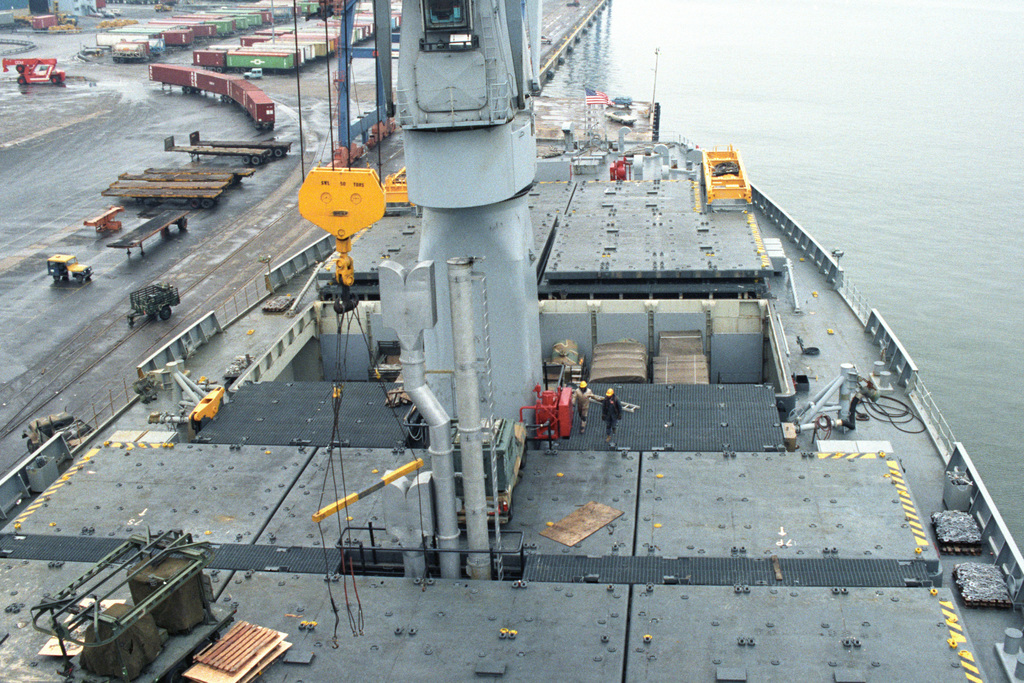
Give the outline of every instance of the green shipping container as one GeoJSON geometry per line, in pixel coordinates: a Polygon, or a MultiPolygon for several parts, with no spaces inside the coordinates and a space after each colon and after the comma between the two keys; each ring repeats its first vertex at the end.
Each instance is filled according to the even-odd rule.
{"type": "Polygon", "coordinates": [[[233,32],[233,22],[230,20],[208,20],[203,23],[215,25],[218,37],[219,36],[227,35],[233,32]]]}
{"type": "Polygon", "coordinates": [[[254,20],[252,15],[242,15],[232,12],[213,11],[211,14],[215,14],[224,15],[225,19],[229,19],[234,21],[237,30],[247,30],[262,23],[257,24],[254,20]]]}
{"type": "Polygon", "coordinates": [[[294,54],[268,55],[236,52],[226,54],[226,66],[229,68],[244,68],[248,69],[252,68],[273,69],[292,69],[294,66],[294,54]]]}

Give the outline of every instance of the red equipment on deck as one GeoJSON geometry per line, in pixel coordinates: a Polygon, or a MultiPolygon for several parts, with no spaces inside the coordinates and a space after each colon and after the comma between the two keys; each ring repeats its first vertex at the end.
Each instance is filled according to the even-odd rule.
{"type": "Polygon", "coordinates": [[[19,75],[17,80],[19,85],[50,82],[56,85],[64,83],[66,78],[66,71],[56,69],[57,60],[53,58],[4,58],[2,63],[3,71],[7,72],[10,67],[14,67],[19,75]]]}
{"type": "Polygon", "coordinates": [[[536,385],[534,389],[537,396],[537,402],[533,405],[520,408],[520,421],[523,422],[523,410],[534,410],[534,424],[538,430],[534,438],[541,440],[551,440],[561,438],[568,438],[571,434],[572,424],[571,389],[567,387],[561,387],[556,390],[541,390],[540,385],[536,385]]]}
{"type": "Polygon", "coordinates": [[[623,181],[632,179],[632,161],[624,157],[612,163],[609,169],[611,181],[623,181]]]}
{"type": "Polygon", "coordinates": [[[120,220],[115,220],[115,216],[119,213],[125,210],[123,206],[110,206],[105,212],[95,217],[83,221],[84,226],[91,227],[95,227],[97,232],[112,232],[121,230],[122,224],[120,220]]]}

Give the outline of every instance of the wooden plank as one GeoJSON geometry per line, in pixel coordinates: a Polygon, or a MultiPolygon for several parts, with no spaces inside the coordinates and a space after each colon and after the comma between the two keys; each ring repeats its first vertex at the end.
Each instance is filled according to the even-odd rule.
{"type": "MultiPolygon", "coordinates": [[[[257,674],[278,656],[274,654],[280,647],[287,634],[274,631],[276,635],[272,644],[266,646],[252,656],[246,665],[231,673],[226,672],[202,663],[197,663],[184,672],[183,676],[187,679],[199,683],[240,683],[244,680],[252,680],[245,678],[251,674],[257,674]]],[[[281,652],[282,653],[289,648],[285,647],[281,652]]]]}
{"type": "Polygon", "coordinates": [[[242,620],[234,627],[217,643],[205,649],[194,657],[195,661],[229,673],[234,673],[240,668],[252,657],[253,653],[261,651],[274,642],[279,642],[284,638],[274,630],[254,625],[242,620]]]}
{"type": "Polygon", "coordinates": [[[540,532],[541,535],[570,547],[581,541],[623,514],[623,512],[597,502],[591,501],[548,528],[540,532]]]}
{"type": "Polygon", "coordinates": [[[215,666],[223,671],[234,673],[250,662],[254,654],[263,650],[268,646],[274,643],[278,643],[284,638],[275,631],[269,630],[258,630],[248,635],[242,643],[230,653],[226,653],[215,666]]]}
{"type": "Polygon", "coordinates": [[[293,644],[286,641],[281,641],[274,650],[258,663],[259,664],[237,683],[249,683],[262,674],[264,670],[283,655],[287,650],[291,648],[293,644]]]}
{"type": "Polygon", "coordinates": [[[195,661],[219,668],[222,660],[242,647],[248,637],[258,635],[255,627],[246,621],[241,621],[216,643],[210,646],[194,657],[195,661]]]}

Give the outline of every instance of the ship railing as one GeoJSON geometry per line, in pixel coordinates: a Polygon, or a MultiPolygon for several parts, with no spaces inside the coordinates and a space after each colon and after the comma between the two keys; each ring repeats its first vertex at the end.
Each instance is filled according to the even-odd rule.
{"type": "Polygon", "coordinates": [[[824,276],[826,281],[838,290],[842,290],[844,279],[844,273],[837,260],[813,237],[769,198],[758,190],[756,186],[751,185],[753,203],[775,226],[792,240],[804,252],[806,260],[811,261],[824,276]]]}
{"type": "MultiPolygon", "coordinates": [[[[333,251],[333,238],[319,240],[292,255],[275,268],[256,274],[217,307],[203,316],[137,366],[135,373],[139,378],[153,370],[159,370],[169,362],[187,359],[201,346],[252,310],[281,287],[333,251]]],[[[91,399],[83,409],[77,411],[75,415],[98,431],[112,422],[130,407],[138,397],[131,387],[136,377],[123,378],[119,389],[106,388],[91,399]]],[[[81,447],[72,450],[77,453],[81,447]]]]}
{"type": "Polygon", "coordinates": [[[1001,569],[1005,577],[1006,585],[1015,608],[1020,609],[1024,604],[1024,559],[972,461],[962,444],[956,442],[945,469],[946,475],[943,498],[946,509],[968,512],[981,528],[982,541],[992,553],[993,563],[1001,569]],[[965,475],[968,483],[958,484],[952,480],[963,481],[965,475]]]}
{"type": "Polygon", "coordinates": [[[949,461],[956,445],[956,439],[951,428],[919,374],[915,374],[912,389],[908,394],[919,414],[924,419],[925,425],[945,461],[949,461]]]}
{"type": "Polygon", "coordinates": [[[839,265],[837,260],[768,197],[753,186],[753,202],[764,215],[799,247],[807,260],[813,262],[864,326],[865,331],[879,348],[880,357],[885,361],[900,385],[904,387],[925,424],[944,460],[948,461],[956,440],[953,432],[921,378],[916,365],[901,342],[878,311],[870,307],[867,300],[839,265]]]}
{"type": "Polygon", "coordinates": [[[54,474],[63,462],[71,459],[71,454],[62,432],[58,432],[34,451],[29,453],[0,480],[0,520],[7,520],[10,512],[26,499],[51,483],[49,476],[37,487],[32,475],[33,468],[39,470],[52,462],[54,474]],[[48,462],[44,464],[39,462],[41,458],[48,462]]]}

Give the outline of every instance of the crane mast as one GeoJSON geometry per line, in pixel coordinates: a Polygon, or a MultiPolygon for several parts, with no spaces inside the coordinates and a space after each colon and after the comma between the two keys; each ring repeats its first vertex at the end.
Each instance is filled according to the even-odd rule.
{"type": "MultiPolygon", "coordinates": [[[[477,297],[486,295],[493,374],[495,412],[497,417],[511,417],[530,400],[532,388],[540,379],[540,336],[533,236],[526,195],[534,180],[536,167],[532,96],[537,91],[540,37],[539,0],[412,0],[404,3],[396,93],[396,118],[403,131],[409,200],[423,209],[419,260],[444,263],[451,258],[473,257],[486,288],[477,288],[477,297]]],[[[454,368],[450,312],[440,306],[438,325],[425,333],[427,366],[437,370],[454,368]]],[[[430,383],[445,406],[454,409],[451,385],[447,379],[430,383]]],[[[435,276],[438,301],[448,300],[448,278],[441,268],[435,276]]],[[[485,333],[477,322],[478,338],[485,333]]]]}

